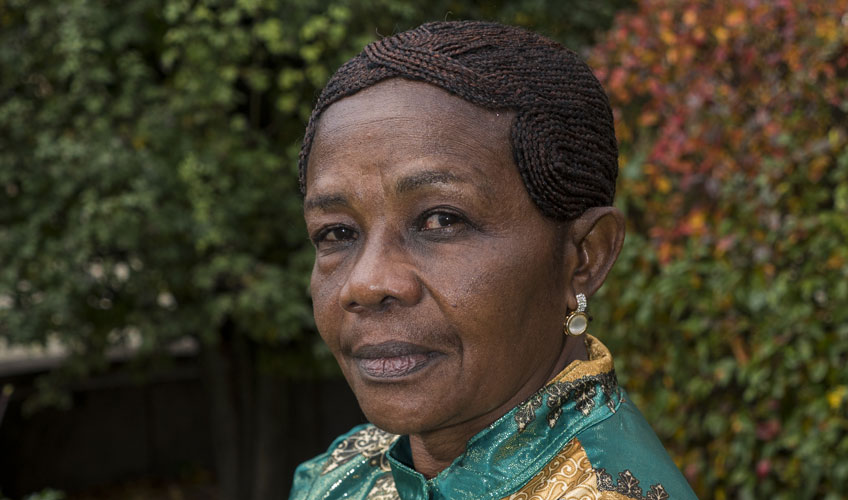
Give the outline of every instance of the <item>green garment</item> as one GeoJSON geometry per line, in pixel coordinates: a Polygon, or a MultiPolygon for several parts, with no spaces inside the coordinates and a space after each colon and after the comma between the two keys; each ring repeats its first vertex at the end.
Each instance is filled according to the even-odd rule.
{"type": "Polygon", "coordinates": [[[297,469],[290,499],[455,500],[519,499],[523,500],[606,499],[695,499],[695,495],[643,417],[617,382],[610,353],[598,340],[587,336],[589,361],[575,361],[537,393],[470,439],[464,454],[430,481],[414,470],[408,437],[389,434],[371,425],[358,426],[335,441],[326,453],[302,464],[297,469]]]}

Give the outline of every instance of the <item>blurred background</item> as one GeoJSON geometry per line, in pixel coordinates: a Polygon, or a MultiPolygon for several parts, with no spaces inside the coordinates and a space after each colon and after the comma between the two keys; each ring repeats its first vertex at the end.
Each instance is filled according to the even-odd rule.
{"type": "Polygon", "coordinates": [[[414,2],[403,0],[0,0],[0,499],[181,499],[258,500],[286,498],[295,464],[325,450],[332,438],[364,419],[315,331],[307,289],[313,255],[304,230],[296,181],[296,154],[316,94],[334,69],[370,41],[432,20],[485,19],[520,25],[551,37],[584,55],[611,96],[621,151],[617,204],[628,217],[628,240],[612,275],[592,303],[592,331],[615,352],[618,375],[701,498],[844,498],[848,483],[848,0],[499,0],[414,2]]]}

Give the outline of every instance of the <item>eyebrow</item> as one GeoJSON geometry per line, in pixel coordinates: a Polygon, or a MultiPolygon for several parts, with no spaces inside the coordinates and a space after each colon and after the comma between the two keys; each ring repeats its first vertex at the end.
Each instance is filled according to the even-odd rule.
{"type": "Polygon", "coordinates": [[[331,194],[327,195],[319,195],[305,200],[304,205],[304,211],[315,210],[313,209],[328,210],[335,207],[344,206],[348,206],[349,202],[345,196],[338,194],[331,194]]]}
{"type": "Polygon", "coordinates": [[[425,186],[436,184],[447,184],[466,181],[464,179],[450,172],[434,171],[424,171],[399,179],[396,184],[396,192],[401,193],[415,190],[425,186]]]}
{"type": "MultiPolygon", "coordinates": [[[[401,178],[396,183],[395,188],[397,193],[401,194],[435,184],[466,183],[465,179],[455,174],[449,172],[433,171],[424,171],[401,178]]],[[[304,202],[304,211],[319,210],[327,211],[333,208],[341,207],[345,207],[350,205],[348,198],[341,194],[327,194],[325,195],[318,195],[308,198],[304,202]]]]}

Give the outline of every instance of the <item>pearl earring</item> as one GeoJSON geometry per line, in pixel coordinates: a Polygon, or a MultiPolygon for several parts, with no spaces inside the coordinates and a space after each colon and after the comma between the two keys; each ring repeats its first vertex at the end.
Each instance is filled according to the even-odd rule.
{"type": "Polygon", "coordinates": [[[572,312],[567,316],[563,325],[563,330],[564,334],[572,336],[578,336],[584,334],[588,328],[589,317],[586,313],[587,301],[586,296],[582,293],[575,295],[578,302],[578,306],[577,310],[572,312]]]}

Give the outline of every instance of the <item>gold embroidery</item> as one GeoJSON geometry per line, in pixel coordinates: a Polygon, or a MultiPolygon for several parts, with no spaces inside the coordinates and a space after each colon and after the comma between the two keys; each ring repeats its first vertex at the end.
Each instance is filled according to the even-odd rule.
{"type": "Polygon", "coordinates": [[[537,409],[541,407],[543,400],[542,393],[538,392],[532,396],[528,400],[521,404],[515,414],[514,418],[517,424],[519,432],[522,432],[528,424],[535,420],[535,413],[537,409]]]}
{"type": "Polygon", "coordinates": [[[629,470],[619,473],[619,479],[614,484],[611,476],[602,468],[594,469],[578,439],[575,438],[568,442],[552,461],[517,492],[503,500],[621,500],[628,499],[651,500],[669,500],[669,495],[661,484],[652,485],[644,497],[638,481],[629,470]]]}
{"type": "Polygon", "coordinates": [[[661,484],[652,485],[645,496],[642,495],[642,488],[638,479],[628,470],[619,473],[617,481],[613,483],[611,475],[603,468],[599,468],[596,472],[599,489],[603,491],[609,491],[619,493],[624,497],[639,500],[669,500],[669,495],[661,484]]]}
{"type": "Polygon", "coordinates": [[[398,493],[391,473],[385,473],[379,478],[377,480],[368,495],[366,500],[401,500],[398,493]]]}
{"type": "Polygon", "coordinates": [[[597,476],[584,450],[577,439],[572,439],[549,464],[532,479],[520,490],[507,498],[511,500],[592,500],[602,499],[604,494],[597,489],[597,476]]]}
{"type": "Polygon", "coordinates": [[[609,350],[597,339],[590,335],[586,335],[586,345],[588,352],[588,361],[574,361],[555,377],[551,382],[572,382],[588,376],[594,376],[610,372],[614,369],[612,356],[609,350]]]}
{"type": "Polygon", "coordinates": [[[617,382],[614,370],[603,374],[588,376],[572,381],[555,381],[548,384],[533,396],[520,405],[513,418],[518,425],[518,431],[521,432],[536,418],[535,411],[541,407],[543,399],[547,400],[546,405],[550,410],[547,416],[548,427],[553,428],[562,414],[562,407],[569,402],[575,402],[575,409],[585,416],[590,414],[595,407],[595,397],[598,393],[596,387],[600,386],[601,390],[608,407],[614,412],[615,408],[612,396],[617,389],[617,382]]]}
{"type": "Polygon", "coordinates": [[[391,444],[399,437],[381,430],[374,426],[369,426],[353,434],[340,443],[333,451],[322,470],[322,474],[328,473],[358,456],[364,456],[372,466],[388,472],[390,469],[386,454],[391,444]]]}
{"type": "Polygon", "coordinates": [[[519,406],[514,416],[520,434],[536,417],[536,412],[545,400],[549,409],[546,419],[549,427],[553,428],[562,414],[562,406],[571,401],[575,402],[575,409],[586,416],[595,408],[596,387],[600,386],[607,406],[611,411],[615,412],[615,405],[612,396],[618,388],[611,355],[606,347],[592,336],[586,336],[586,344],[590,360],[573,362],[544,387],[519,406]]]}

